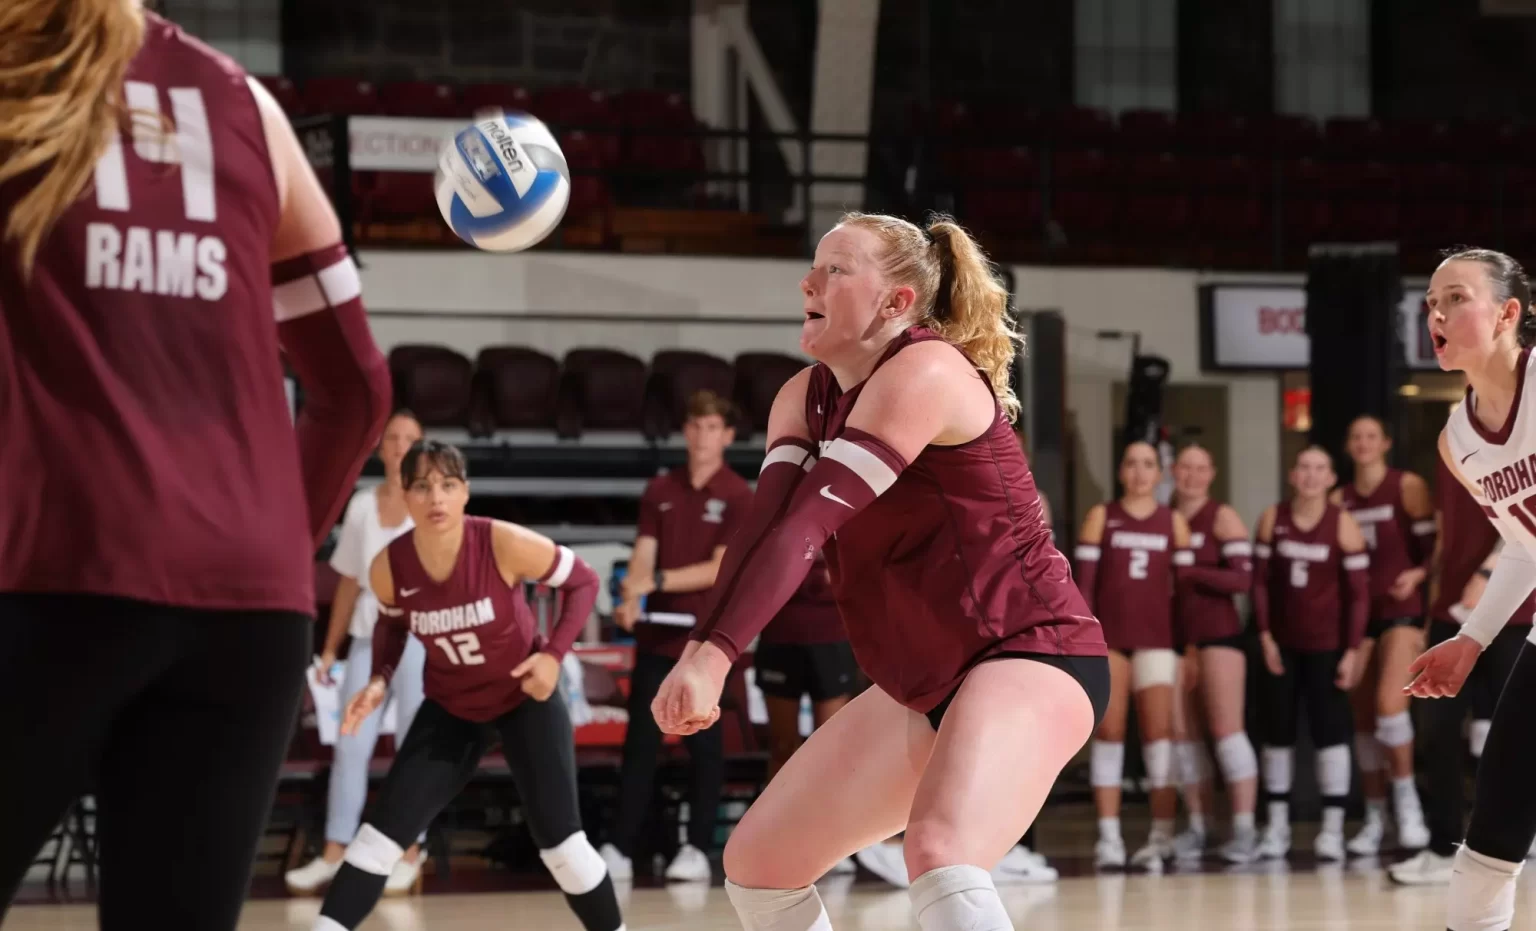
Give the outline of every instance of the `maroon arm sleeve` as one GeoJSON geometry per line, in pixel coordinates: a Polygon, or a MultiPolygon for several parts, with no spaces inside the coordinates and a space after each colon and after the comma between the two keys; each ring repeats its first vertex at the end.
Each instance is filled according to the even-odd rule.
{"type": "Polygon", "coordinates": [[[1437,538],[1437,527],[1433,516],[1414,520],[1412,526],[1413,537],[1417,541],[1418,553],[1419,558],[1415,567],[1431,572],[1437,538]]]}
{"type": "Polygon", "coordinates": [[[404,651],[410,633],[403,609],[393,606],[380,604],[377,621],[372,639],[372,674],[382,678],[387,686],[391,682],[404,651]]]}
{"type": "Polygon", "coordinates": [[[1179,591],[1186,585],[1185,574],[1194,568],[1195,558],[1194,552],[1187,548],[1176,548],[1172,555],[1174,600],[1171,606],[1171,625],[1174,649],[1181,651],[1188,645],[1187,634],[1179,591]]]}
{"type": "Polygon", "coordinates": [[[1361,643],[1369,620],[1370,602],[1369,566],[1370,558],[1366,551],[1354,553],[1345,553],[1341,563],[1345,578],[1346,596],[1344,642],[1345,649],[1357,647],[1361,643]]]}
{"type": "Polygon", "coordinates": [[[1231,595],[1245,593],[1251,589],[1253,572],[1252,546],[1247,540],[1234,540],[1223,542],[1220,552],[1220,564],[1213,566],[1192,565],[1181,574],[1182,580],[1210,593],[1231,595]]]}
{"type": "Polygon", "coordinates": [[[560,613],[549,631],[549,641],[544,651],[559,659],[563,659],[578,637],[590,616],[599,592],[600,580],[591,566],[565,546],[557,546],[554,562],[548,571],[538,580],[540,584],[559,590],[561,597],[560,613]]]}
{"type": "Polygon", "coordinates": [[[305,404],[297,419],[296,430],[313,540],[317,547],[330,531],[387,419],[391,400],[391,387],[387,363],[374,343],[363,306],[357,270],[343,245],[339,244],[272,265],[273,296],[280,341],[305,392],[305,404]]]}
{"type": "Polygon", "coordinates": [[[1270,628],[1270,604],[1268,587],[1271,544],[1260,541],[1253,546],[1253,574],[1251,597],[1253,616],[1256,627],[1261,632],[1268,632],[1270,628]]]}
{"type": "Polygon", "coordinates": [[[875,500],[894,483],[907,462],[876,436],[850,428],[828,446],[820,460],[815,460],[807,440],[790,437],[775,443],[766,456],[750,514],[726,551],[714,589],[715,602],[704,623],[696,626],[691,639],[715,643],[733,663],[755,636],[768,624],[805,580],[825,542],[845,522],[875,500]]]}
{"type": "Polygon", "coordinates": [[[1099,544],[1078,544],[1074,552],[1076,563],[1074,570],[1074,579],[1091,612],[1095,610],[1097,574],[1102,551],[1099,544]]]}

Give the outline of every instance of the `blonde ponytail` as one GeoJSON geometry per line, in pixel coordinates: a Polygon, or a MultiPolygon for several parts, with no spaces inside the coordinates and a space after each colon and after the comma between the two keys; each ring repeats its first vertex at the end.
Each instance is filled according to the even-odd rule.
{"type": "Polygon", "coordinates": [[[142,44],[144,23],[140,0],[3,0],[0,4],[0,186],[41,168],[42,172],[15,203],[5,224],[4,243],[18,243],[22,273],[29,276],[42,240],[64,212],[80,197],[92,179],[95,164],[123,115],[122,87],[126,71],[142,44]]]}
{"type": "Polygon", "coordinates": [[[1010,384],[1011,368],[1023,338],[1009,326],[1009,293],[994,274],[991,262],[968,232],[948,216],[933,216],[924,230],[898,217],[855,213],[844,216],[842,224],[865,228],[877,234],[887,249],[882,257],[882,269],[890,281],[913,287],[920,315],[917,322],[934,330],[962,351],[986,377],[1009,419],[1015,421],[1021,407],[1010,384]]]}

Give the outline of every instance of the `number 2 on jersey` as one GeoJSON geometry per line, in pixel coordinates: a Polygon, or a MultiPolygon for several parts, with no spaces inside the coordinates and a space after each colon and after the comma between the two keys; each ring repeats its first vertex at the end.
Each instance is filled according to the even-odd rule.
{"type": "Polygon", "coordinates": [[[1128,566],[1129,577],[1132,579],[1141,580],[1148,578],[1148,570],[1150,555],[1148,551],[1136,549],[1130,551],[1130,558],[1128,566]]]}
{"type": "MultiPolygon", "coordinates": [[[[126,81],[125,98],[130,114],[129,133],[136,156],[150,163],[180,166],[184,210],[186,219],[211,222],[217,219],[211,133],[202,91],[197,88],[170,88],[168,92],[171,101],[175,130],[169,136],[162,125],[159,88],[143,81],[126,81]]],[[[94,177],[97,206],[103,210],[126,212],[131,208],[127,172],[121,134],[115,133],[97,163],[94,177]]]]}
{"type": "Polygon", "coordinates": [[[486,659],[480,652],[480,643],[475,632],[465,632],[447,636],[434,637],[434,643],[443,650],[454,665],[480,665],[485,663],[486,659]]]}

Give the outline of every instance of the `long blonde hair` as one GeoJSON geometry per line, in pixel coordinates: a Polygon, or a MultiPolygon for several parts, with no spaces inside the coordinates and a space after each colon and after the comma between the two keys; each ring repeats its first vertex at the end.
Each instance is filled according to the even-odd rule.
{"type": "Polygon", "coordinates": [[[920,324],[929,327],[961,350],[988,379],[1009,420],[1015,420],[1021,407],[1011,387],[1010,374],[1015,355],[1022,344],[1022,337],[1009,326],[1009,293],[993,273],[990,261],[970,234],[949,216],[935,215],[924,228],[894,216],[852,212],[842,217],[841,224],[865,229],[877,234],[885,250],[878,258],[888,281],[914,288],[920,324]]]}
{"type": "Polygon", "coordinates": [[[140,0],[3,0],[0,4],[0,185],[36,169],[45,169],[31,189],[16,202],[5,224],[4,243],[19,243],[21,271],[29,275],[42,240],[61,215],[80,197],[92,178],[96,162],[123,115],[123,79],[143,41],[144,20],[140,0]]]}

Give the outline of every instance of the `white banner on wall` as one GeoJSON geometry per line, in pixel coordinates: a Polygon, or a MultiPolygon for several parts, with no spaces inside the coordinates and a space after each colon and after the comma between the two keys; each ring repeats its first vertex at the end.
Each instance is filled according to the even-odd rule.
{"type": "MultiPolygon", "coordinates": [[[[1305,327],[1305,289],[1301,287],[1232,285],[1209,285],[1205,297],[1209,313],[1207,365],[1219,369],[1301,370],[1309,367],[1310,343],[1305,327]]],[[[1424,321],[1422,287],[1405,284],[1399,318],[1407,365],[1414,369],[1438,369],[1424,321]]]]}
{"type": "Polygon", "coordinates": [[[350,153],[350,167],[357,170],[410,172],[432,172],[436,170],[438,151],[459,131],[468,125],[469,120],[358,116],[348,118],[350,153]]]}

